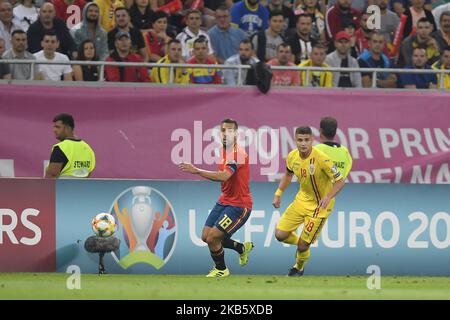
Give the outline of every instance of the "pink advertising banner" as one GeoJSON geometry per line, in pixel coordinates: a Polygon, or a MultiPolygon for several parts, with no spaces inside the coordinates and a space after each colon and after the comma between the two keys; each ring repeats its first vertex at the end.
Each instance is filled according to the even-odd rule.
{"type": "Polygon", "coordinates": [[[198,179],[198,177],[180,172],[176,165],[182,161],[191,162],[202,168],[215,169],[216,149],[220,146],[218,123],[225,118],[235,118],[240,124],[239,142],[247,148],[252,166],[252,181],[276,181],[285,170],[285,159],[289,151],[296,147],[293,137],[296,126],[310,125],[317,140],[320,117],[335,116],[340,124],[336,139],[348,147],[354,159],[353,168],[348,181],[363,183],[450,183],[449,163],[450,157],[450,94],[443,92],[423,92],[401,91],[390,92],[363,90],[359,91],[273,89],[265,96],[253,88],[240,88],[84,87],[58,87],[11,85],[0,85],[0,176],[38,177],[43,175],[45,161],[49,159],[51,147],[56,142],[52,130],[52,120],[55,115],[63,112],[72,114],[75,119],[75,133],[90,144],[96,153],[97,165],[92,177],[101,178],[164,179],[198,179]]]}

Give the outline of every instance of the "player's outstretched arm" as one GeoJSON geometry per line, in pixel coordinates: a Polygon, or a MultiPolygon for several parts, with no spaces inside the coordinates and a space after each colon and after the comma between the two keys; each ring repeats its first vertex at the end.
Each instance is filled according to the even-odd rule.
{"type": "Polygon", "coordinates": [[[291,182],[292,181],[293,173],[289,171],[287,171],[282,177],[279,184],[278,188],[274,194],[274,198],[272,203],[275,208],[279,208],[281,204],[281,196],[283,192],[287,189],[291,182]]]}
{"type": "Polygon", "coordinates": [[[338,194],[340,190],[344,187],[345,183],[344,179],[343,178],[334,183],[333,187],[330,191],[325,197],[321,199],[319,204],[324,210],[328,205],[330,200],[338,194]]]}
{"type": "Polygon", "coordinates": [[[178,166],[183,172],[187,172],[193,174],[197,174],[204,178],[214,181],[220,181],[222,182],[227,180],[234,174],[226,170],[222,171],[209,171],[200,169],[196,167],[189,163],[182,163],[178,166]]]}

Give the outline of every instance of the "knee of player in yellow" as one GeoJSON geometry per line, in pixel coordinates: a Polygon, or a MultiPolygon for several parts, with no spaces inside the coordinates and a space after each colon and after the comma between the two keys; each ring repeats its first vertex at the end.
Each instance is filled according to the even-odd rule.
{"type": "Polygon", "coordinates": [[[304,266],[309,259],[310,257],[310,249],[307,250],[302,252],[301,252],[297,250],[296,257],[296,263],[295,267],[299,270],[301,270],[305,267],[304,266]]]}
{"type": "Polygon", "coordinates": [[[283,242],[287,244],[296,245],[298,244],[299,239],[298,235],[294,232],[291,232],[289,235],[283,242]]]}

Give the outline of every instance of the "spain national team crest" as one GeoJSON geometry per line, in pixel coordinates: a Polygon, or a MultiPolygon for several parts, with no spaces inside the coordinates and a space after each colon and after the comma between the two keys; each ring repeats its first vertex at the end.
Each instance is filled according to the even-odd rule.
{"type": "Polygon", "coordinates": [[[314,164],[310,164],[309,167],[309,173],[310,175],[314,175],[315,171],[315,167],[314,164]]]}
{"type": "Polygon", "coordinates": [[[116,252],[112,252],[113,257],[119,265],[125,269],[137,263],[145,263],[159,269],[168,262],[175,248],[177,233],[177,228],[176,217],[172,206],[168,200],[162,193],[155,189],[148,186],[135,186],[125,190],[117,196],[110,209],[110,213],[115,217],[118,224],[117,237],[122,239],[120,249],[116,252]]]}

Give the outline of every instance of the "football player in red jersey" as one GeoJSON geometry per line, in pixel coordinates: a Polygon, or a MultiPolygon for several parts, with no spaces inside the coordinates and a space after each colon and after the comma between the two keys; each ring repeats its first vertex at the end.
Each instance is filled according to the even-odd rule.
{"type": "Polygon", "coordinates": [[[239,253],[240,266],[247,264],[248,260],[248,255],[254,246],[252,242],[248,242],[240,243],[231,239],[231,236],[245,224],[249,217],[252,209],[252,197],[249,186],[250,179],[249,160],[245,150],[237,144],[238,123],[232,119],[226,119],[221,122],[221,135],[223,147],[221,151],[221,157],[218,167],[218,171],[209,171],[200,169],[189,163],[182,163],[178,166],[182,171],[198,175],[209,180],[221,182],[221,188],[222,194],[206,220],[202,233],[202,240],[207,243],[212,257],[215,263],[215,266],[206,277],[225,277],[230,275],[230,271],[226,266],[224,256],[224,248],[232,249],[239,253]]]}

